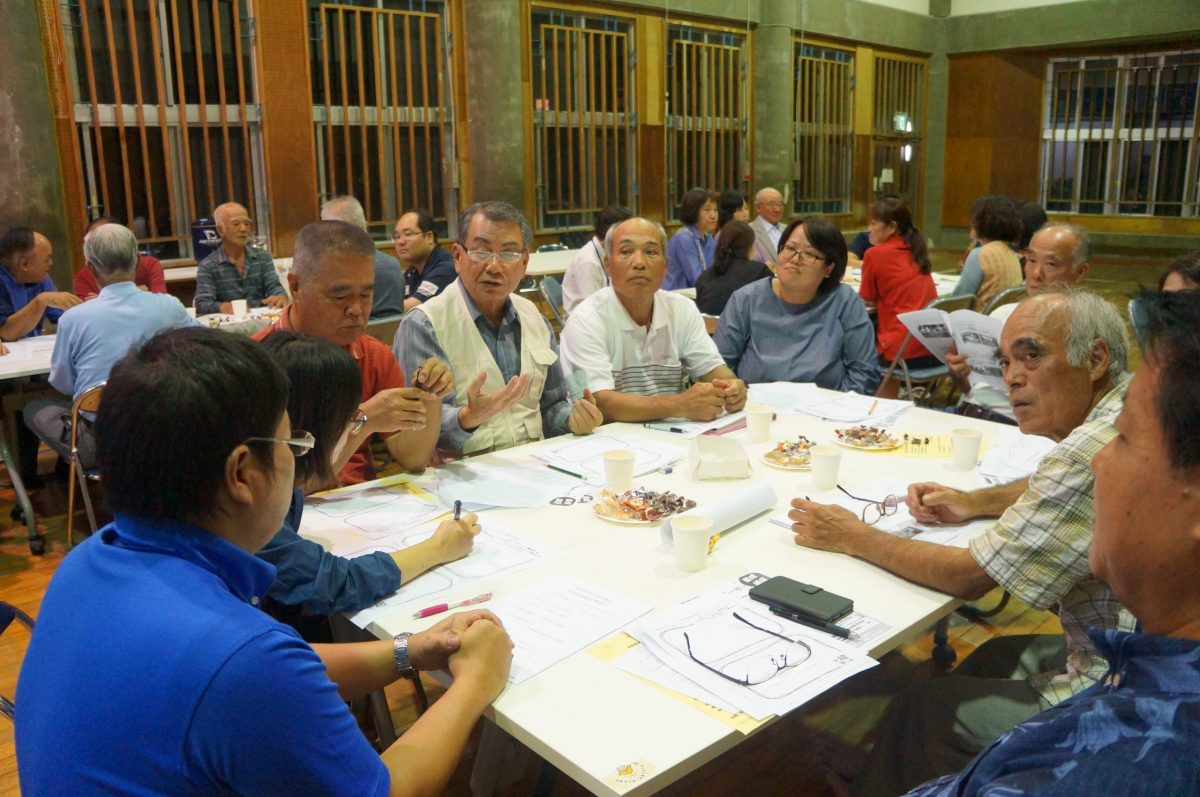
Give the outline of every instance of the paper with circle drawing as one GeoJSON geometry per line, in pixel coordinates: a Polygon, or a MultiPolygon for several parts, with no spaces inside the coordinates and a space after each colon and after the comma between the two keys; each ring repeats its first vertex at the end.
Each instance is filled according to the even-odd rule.
{"type": "MultiPolygon", "coordinates": [[[[436,470],[436,483],[427,486],[448,507],[456,500],[461,500],[466,511],[476,511],[481,508],[492,507],[526,508],[544,506],[573,486],[575,482],[573,477],[540,467],[530,467],[510,462],[501,465],[461,459],[436,470]]],[[[580,438],[581,442],[592,438],[580,438]]]]}
{"type": "Polygon", "coordinates": [[[644,618],[625,629],[660,660],[727,704],[733,706],[757,719],[785,714],[843,680],[876,664],[872,659],[832,635],[794,623],[771,613],[765,606],[750,599],[746,587],[736,581],[722,589],[704,593],[644,618]],[[749,683],[736,683],[707,669],[712,668],[749,683]]]}
{"type": "Polygon", "coordinates": [[[609,434],[601,433],[578,438],[562,438],[567,441],[553,447],[536,450],[533,455],[549,464],[577,474],[589,484],[602,485],[606,481],[603,458],[605,452],[617,449],[633,451],[635,456],[633,473],[635,477],[644,475],[674,462],[684,455],[685,451],[678,446],[641,438],[622,439],[609,434]]]}

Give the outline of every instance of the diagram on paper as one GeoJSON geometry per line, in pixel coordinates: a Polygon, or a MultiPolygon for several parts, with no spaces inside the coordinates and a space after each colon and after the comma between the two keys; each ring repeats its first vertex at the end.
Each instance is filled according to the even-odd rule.
{"type": "MultiPolygon", "coordinates": [[[[306,509],[338,521],[353,529],[366,538],[377,540],[428,522],[447,511],[436,498],[416,485],[404,483],[393,486],[352,492],[342,496],[335,495],[310,505],[306,509]]],[[[341,550],[332,550],[337,554],[346,556],[350,554],[341,550]]]]}
{"type": "Polygon", "coordinates": [[[634,476],[644,475],[675,461],[683,454],[683,450],[673,445],[658,445],[648,440],[623,440],[608,435],[598,434],[572,441],[550,450],[540,451],[534,455],[551,464],[579,475],[590,484],[602,484],[605,480],[603,453],[617,449],[628,450],[634,453],[634,476]]]}

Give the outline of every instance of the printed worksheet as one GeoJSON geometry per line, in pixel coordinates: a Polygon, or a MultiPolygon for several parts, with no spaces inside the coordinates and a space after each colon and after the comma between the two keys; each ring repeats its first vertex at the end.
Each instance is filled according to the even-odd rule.
{"type": "Polygon", "coordinates": [[[686,454],[686,450],[678,446],[645,439],[624,440],[608,434],[601,433],[573,439],[552,448],[540,449],[534,452],[535,456],[553,466],[575,475],[594,485],[604,484],[606,480],[603,458],[605,452],[615,450],[628,450],[634,452],[634,477],[641,476],[674,462],[686,454]]]}
{"type": "Polygon", "coordinates": [[[998,390],[1004,391],[1003,375],[997,356],[1003,322],[977,312],[963,309],[948,313],[934,308],[898,314],[897,318],[904,324],[918,341],[944,364],[951,345],[956,346],[958,353],[967,357],[971,372],[968,378],[972,385],[982,382],[998,390]]]}

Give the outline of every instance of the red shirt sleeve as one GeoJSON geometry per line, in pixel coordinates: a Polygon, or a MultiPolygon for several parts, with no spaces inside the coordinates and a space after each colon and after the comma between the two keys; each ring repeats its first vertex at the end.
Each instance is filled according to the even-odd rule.
{"type": "Polygon", "coordinates": [[[146,286],[151,293],[167,293],[163,269],[159,260],[153,256],[143,255],[139,257],[135,280],[136,284],[146,286]]]}

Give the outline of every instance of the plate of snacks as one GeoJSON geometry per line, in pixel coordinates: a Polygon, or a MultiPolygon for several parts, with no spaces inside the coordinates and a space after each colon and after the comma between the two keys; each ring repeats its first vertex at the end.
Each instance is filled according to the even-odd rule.
{"type": "Polygon", "coordinates": [[[879,451],[896,449],[904,443],[888,430],[878,427],[859,425],[842,429],[835,429],[835,443],[847,447],[862,450],[874,450],[879,451]]]}
{"type": "Polygon", "coordinates": [[[773,467],[789,470],[811,470],[810,450],[814,444],[804,436],[800,436],[795,440],[785,440],[778,442],[774,448],[764,453],[761,459],[764,463],[773,467]]]}
{"type": "Polygon", "coordinates": [[[609,522],[642,525],[651,524],[671,516],[692,509],[697,505],[695,501],[670,492],[659,492],[642,489],[635,489],[617,494],[605,489],[592,507],[596,515],[609,522]]]}

